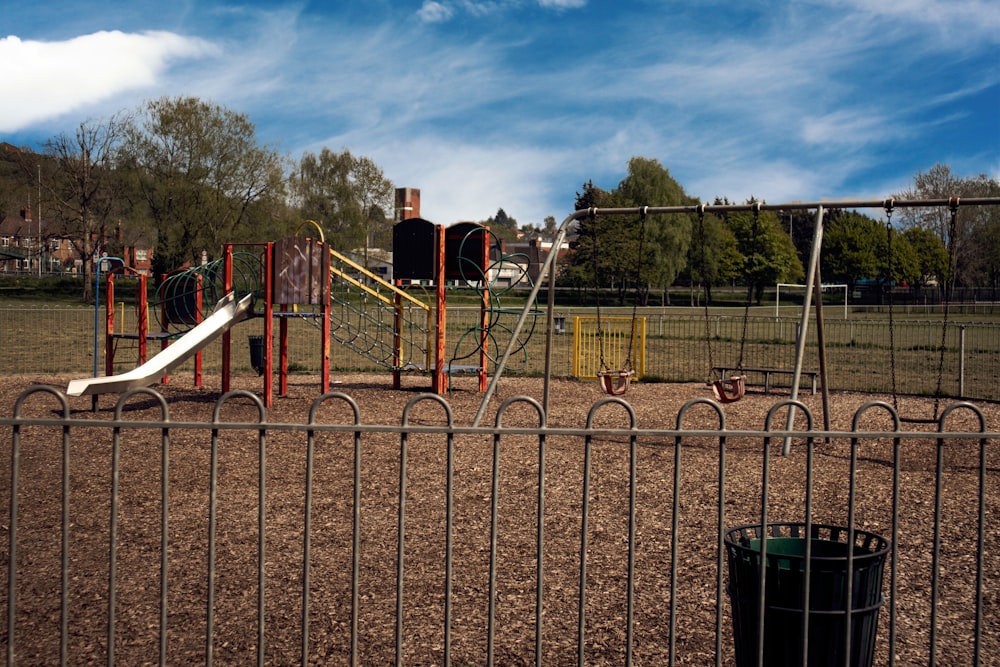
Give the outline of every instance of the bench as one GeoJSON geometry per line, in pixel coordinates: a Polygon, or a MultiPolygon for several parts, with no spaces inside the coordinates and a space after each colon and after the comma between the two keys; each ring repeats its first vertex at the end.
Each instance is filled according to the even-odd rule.
{"type": "MultiPolygon", "coordinates": [[[[785,375],[794,376],[794,370],[775,368],[748,368],[736,369],[732,367],[724,366],[717,366],[712,368],[713,372],[719,373],[724,379],[728,379],[731,374],[741,373],[745,375],[751,374],[758,374],[763,375],[764,382],[763,383],[765,394],[770,392],[772,375],[785,375]]],[[[811,381],[811,386],[812,394],[816,394],[818,371],[802,370],[799,377],[808,377],[811,381]]],[[[746,385],[752,384],[747,380],[746,385]]]]}

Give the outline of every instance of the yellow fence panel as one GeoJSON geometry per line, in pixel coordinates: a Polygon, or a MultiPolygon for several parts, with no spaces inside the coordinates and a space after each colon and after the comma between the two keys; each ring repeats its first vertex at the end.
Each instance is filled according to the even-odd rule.
{"type": "Polygon", "coordinates": [[[629,367],[635,371],[635,378],[639,379],[645,374],[646,362],[646,318],[612,317],[602,317],[576,316],[574,320],[573,337],[574,335],[573,374],[579,378],[596,378],[600,370],[622,370],[629,367]]]}

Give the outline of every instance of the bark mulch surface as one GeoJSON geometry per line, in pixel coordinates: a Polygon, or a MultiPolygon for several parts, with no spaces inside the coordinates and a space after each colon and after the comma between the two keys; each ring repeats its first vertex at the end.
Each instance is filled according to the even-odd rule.
{"type": "MultiPolygon", "coordinates": [[[[65,577],[70,609],[66,637],[69,664],[108,663],[109,608],[114,607],[114,658],[124,666],[158,662],[162,543],[167,553],[166,651],[168,664],[204,663],[209,649],[219,665],[255,662],[260,599],[267,665],[301,662],[306,488],[311,492],[308,622],[309,663],[350,664],[352,625],[357,624],[358,665],[395,663],[397,584],[403,589],[401,659],[405,665],[442,664],[445,654],[446,576],[450,570],[450,660],[455,665],[486,665],[491,587],[495,590],[494,652],[496,665],[535,664],[535,606],[538,587],[539,479],[544,478],[541,653],[545,665],[577,664],[582,541],[586,537],[584,629],[586,664],[623,664],[628,610],[630,467],[635,468],[634,665],[664,665],[670,658],[671,621],[675,622],[673,654],[678,664],[714,664],[717,596],[722,596],[721,652],[724,664],[734,664],[729,600],[717,590],[720,504],[725,528],[759,522],[765,480],[769,521],[804,521],[807,483],[811,483],[812,520],[891,536],[895,478],[900,531],[883,579],[885,598],[896,585],[896,664],[929,662],[935,503],[940,505],[936,659],[939,664],[972,664],[978,563],[983,563],[983,665],[1000,655],[999,532],[991,525],[1000,510],[1000,454],[997,441],[948,440],[939,448],[933,425],[904,423],[903,430],[928,432],[900,443],[895,466],[893,438],[857,442],[853,485],[851,439],[816,440],[809,476],[806,442],[795,440],[790,457],[781,456],[782,440],[728,436],[722,449],[719,437],[640,436],[634,449],[623,435],[574,436],[560,433],[540,438],[515,430],[539,425],[539,411],[524,401],[509,406],[499,419],[508,432],[497,443],[489,434],[409,432],[400,438],[404,409],[430,387],[427,377],[406,376],[403,390],[392,390],[388,374],[346,374],[333,389],[354,398],[363,424],[386,425],[356,440],[351,432],[318,432],[310,449],[306,430],[287,425],[354,423],[349,403],[337,399],[316,405],[318,378],[294,375],[289,392],[265,412],[269,428],[218,429],[216,448],[208,422],[259,422],[258,406],[241,396],[219,405],[218,377],[196,390],[185,376],[158,387],[174,426],[164,437],[159,400],[137,394],[122,409],[122,418],[145,426],[73,426],[66,441],[60,425],[21,426],[19,462],[15,664],[55,664],[59,659],[63,462],[69,460],[69,547],[65,577]],[[359,498],[358,618],[352,618],[352,531],[355,495],[359,498]],[[405,540],[398,546],[401,454],[405,443],[405,540]],[[496,578],[490,581],[492,498],[496,487],[496,578]],[[980,496],[985,514],[985,548],[977,551],[980,496]],[[161,529],[163,479],[169,482],[166,536],[161,529]],[[264,521],[263,588],[259,585],[259,522],[264,521]],[[397,583],[399,553],[406,567],[397,583]],[[583,530],[585,480],[587,528],[583,530]]],[[[685,401],[711,396],[704,385],[636,383],[625,396],[639,429],[673,429],[685,401]]],[[[473,378],[458,378],[444,401],[418,400],[405,415],[408,425],[471,425],[481,400],[473,378]]],[[[603,397],[595,383],[554,379],[547,426],[569,429],[585,428],[591,406],[603,397]]],[[[788,394],[751,392],[721,409],[728,430],[763,430],[770,409],[788,394]]],[[[829,403],[830,430],[850,430],[860,405],[889,397],[836,392],[829,403]]],[[[503,378],[481,424],[490,427],[503,400],[520,395],[543,398],[541,378],[503,378]]],[[[17,397],[34,382],[64,389],[69,378],[0,378],[1,414],[11,417],[17,397]]],[[[116,396],[101,396],[96,414],[88,397],[68,399],[71,416],[85,421],[113,419],[116,396]]],[[[693,430],[718,428],[721,417],[709,405],[689,408],[681,426],[693,430]]],[[[629,428],[630,414],[613,403],[591,415],[596,429],[629,428]]],[[[12,428],[5,427],[0,446],[0,496],[10,499],[12,428]]],[[[43,392],[24,401],[23,416],[57,418],[57,399],[43,392]]],[[[888,604],[880,611],[875,662],[887,664],[890,613],[888,604]]],[[[0,595],[7,610],[10,518],[4,511],[0,595]]],[[[858,419],[861,429],[892,431],[887,410],[873,407],[858,419]]],[[[974,411],[954,410],[947,431],[980,431],[974,411]]],[[[903,416],[931,416],[932,399],[899,398],[903,416]]],[[[989,432],[1000,431],[1000,405],[979,403],[989,432]]],[[[823,429],[821,396],[799,395],[823,429]]],[[[259,377],[234,377],[234,388],[260,392],[259,377]]],[[[777,412],[770,430],[782,430],[786,412],[777,412]]]]}

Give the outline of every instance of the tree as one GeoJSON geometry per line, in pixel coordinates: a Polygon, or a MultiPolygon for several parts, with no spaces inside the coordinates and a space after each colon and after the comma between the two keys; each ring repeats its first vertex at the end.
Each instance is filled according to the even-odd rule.
{"type": "MultiPolygon", "coordinates": [[[[730,214],[724,219],[737,240],[739,250],[745,259],[743,275],[748,291],[752,291],[755,302],[760,305],[765,288],[780,282],[796,282],[803,279],[805,271],[790,237],[781,226],[777,217],[770,211],[753,212],[749,211],[739,211],[730,214]]],[[[752,197],[747,203],[755,202],[752,197]]]]}
{"type": "Polygon", "coordinates": [[[49,195],[48,217],[61,237],[69,240],[76,256],[81,260],[83,297],[84,301],[92,300],[90,275],[95,259],[105,252],[115,226],[113,218],[120,211],[122,187],[121,173],[116,170],[116,158],[125,136],[126,118],[118,114],[105,120],[83,122],[72,135],[63,133],[46,142],[44,150],[52,169],[45,179],[38,178],[49,195]]]}
{"type": "MultiPolygon", "coordinates": [[[[636,259],[636,246],[629,241],[638,237],[622,229],[622,218],[599,215],[578,220],[577,237],[573,250],[563,268],[563,277],[571,284],[598,289],[618,286],[620,304],[624,298],[624,286],[629,278],[636,259]]],[[[576,197],[575,210],[594,208],[614,208],[620,206],[620,202],[615,193],[606,191],[588,181],[576,197]]]]}
{"type": "Polygon", "coordinates": [[[491,233],[499,239],[505,241],[513,241],[518,239],[519,235],[516,218],[511,217],[501,208],[499,208],[496,214],[481,223],[490,227],[491,233]]]}
{"type": "Polygon", "coordinates": [[[938,236],[930,230],[918,227],[911,227],[902,231],[902,236],[912,249],[916,266],[916,277],[909,282],[916,288],[924,287],[936,283],[943,283],[948,280],[950,271],[948,250],[938,236]]]}
{"type": "Polygon", "coordinates": [[[859,280],[868,278],[875,279],[879,278],[881,262],[878,252],[885,249],[885,234],[878,222],[867,216],[852,211],[831,219],[823,234],[821,261],[821,272],[829,281],[846,283],[852,292],[859,280]]]}
{"type": "Polygon", "coordinates": [[[558,231],[558,224],[554,216],[549,215],[544,218],[542,232],[545,238],[549,240],[554,240],[558,231]]]}
{"type": "MultiPolygon", "coordinates": [[[[678,275],[686,266],[691,237],[693,218],[687,215],[650,215],[645,222],[644,256],[640,258],[642,275],[636,277],[637,286],[644,304],[650,286],[654,285],[665,288],[674,282],[678,275]]],[[[696,204],[697,200],[688,196],[667,170],[654,158],[632,157],[628,165],[628,175],[620,183],[616,192],[625,206],[681,206],[696,204]]]]}
{"type": "Polygon", "coordinates": [[[318,155],[308,152],[303,154],[298,169],[290,178],[291,188],[301,218],[314,220],[321,224],[328,243],[342,251],[363,248],[365,264],[369,247],[391,247],[391,213],[393,209],[395,188],[374,161],[366,157],[355,157],[347,149],[339,153],[324,147],[318,155]]]}
{"type": "MultiPolygon", "coordinates": [[[[949,281],[952,286],[975,286],[978,280],[990,281],[995,272],[997,254],[991,250],[996,228],[1000,223],[1000,211],[995,207],[958,205],[955,220],[955,235],[951,236],[951,213],[947,207],[910,208],[900,209],[894,213],[894,219],[898,219],[900,228],[917,227],[931,231],[941,239],[953,260],[954,272],[949,281]]],[[[982,174],[974,177],[964,178],[954,175],[949,166],[937,164],[925,173],[920,171],[914,178],[914,186],[892,196],[903,200],[932,199],[966,198],[1000,196],[1000,181],[982,174]]]]}
{"type": "Polygon", "coordinates": [[[696,219],[692,232],[692,239],[688,254],[688,274],[692,286],[701,285],[705,292],[707,303],[712,304],[712,287],[742,279],[745,259],[739,250],[736,238],[732,232],[720,218],[711,214],[707,214],[701,219],[696,219]]]}
{"type": "Polygon", "coordinates": [[[217,257],[224,242],[263,240],[275,234],[274,224],[284,195],[283,162],[276,152],[258,145],[254,126],[246,116],[192,97],[155,99],[140,109],[130,130],[123,161],[131,168],[138,192],[156,232],[154,271],[162,273],[199,260],[203,251],[210,257],[217,257]]]}
{"type": "Polygon", "coordinates": [[[366,238],[364,264],[368,268],[368,247],[391,248],[392,213],[394,204],[395,190],[393,183],[387,178],[372,159],[365,157],[354,158],[349,171],[349,178],[353,186],[354,195],[359,203],[366,238]]]}

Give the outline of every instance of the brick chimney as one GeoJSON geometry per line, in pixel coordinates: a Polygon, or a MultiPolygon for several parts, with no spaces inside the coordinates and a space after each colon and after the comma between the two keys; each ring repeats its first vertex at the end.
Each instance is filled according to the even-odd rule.
{"type": "Polygon", "coordinates": [[[397,188],[395,192],[395,211],[394,220],[397,222],[408,219],[420,217],[420,190],[416,188],[397,188]]]}

